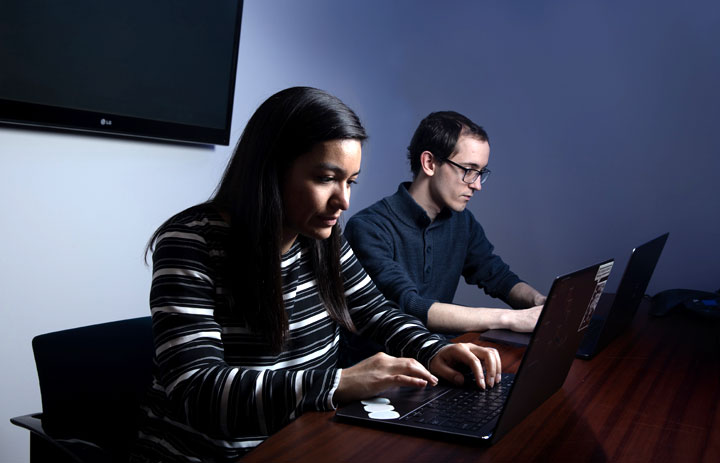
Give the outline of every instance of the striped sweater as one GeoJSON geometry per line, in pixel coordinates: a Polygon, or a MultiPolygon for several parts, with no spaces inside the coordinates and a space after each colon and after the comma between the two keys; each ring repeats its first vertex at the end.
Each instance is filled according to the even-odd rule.
{"type": "MultiPolygon", "coordinates": [[[[334,409],[333,394],[339,383],[341,371],[337,366],[340,327],[329,316],[318,294],[304,239],[298,239],[281,260],[284,302],[289,322],[289,334],[286,348],[279,354],[272,353],[262,335],[251,331],[232,314],[233,302],[224,280],[225,253],[230,239],[228,223],[208,206],[198,206],[182,212],[160,231],[153,255],[153,276],[150,298],[155,344],[155,376],[143,410],[143,419],[135,452],[137,461],[227,462],[235,460],[305,411],[334,409]]],[[[391,355],[416,358],[426,366],[445,342],[427,332],[417,320],[402,313],[380,293],[357,260],[348,244],[343,240],[341,252],[342,278],[351,316],[360,333],[381,343],[391,355]]]]}

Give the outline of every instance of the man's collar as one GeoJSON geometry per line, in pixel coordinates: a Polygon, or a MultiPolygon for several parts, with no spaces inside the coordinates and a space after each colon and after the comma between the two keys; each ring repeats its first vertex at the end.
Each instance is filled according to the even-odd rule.
{"type": "MultiPolygon", "coordinates": [[[[403,221],[410,225],[414,225],[423,228],[427,227],[433,222],[429,217],[425,210],[418,204],[410,194],[408,190],[412,182],[404,182],[399,185],[397,193],[387,198],[388,204],[395,214],[403,221]]],[[[436,221],[445,219],[451,215],[451,211],[444,207],[436,217],[436,221]]]]}

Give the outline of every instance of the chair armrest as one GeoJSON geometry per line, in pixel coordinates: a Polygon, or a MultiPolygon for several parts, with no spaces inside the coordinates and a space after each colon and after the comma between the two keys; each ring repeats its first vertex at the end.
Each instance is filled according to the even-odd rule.
{"type": "Polygon", "coordinates": [[[30,454],[31,460],[47,461],[55,460],[70,461],[79,463],[88,462],[111,462],[111,457],[106,454],[104,450],[93,443],[77,439],[63,438],[49,434],[42,425],[42,413],[34,413],[29,415],[17,416],[10,419],[10,423],[30,431],[30,454]],[[43,442],[33,442],[38,439],[43,442]]]}
{"type": "Polygon", "coordinates": [[[10,422],[15,425],[26,429],[33,433],[50,440],[54,440],[47,433],[44,429],[42,423],[42,413],[35,413],[11,418],[10,422]]]}

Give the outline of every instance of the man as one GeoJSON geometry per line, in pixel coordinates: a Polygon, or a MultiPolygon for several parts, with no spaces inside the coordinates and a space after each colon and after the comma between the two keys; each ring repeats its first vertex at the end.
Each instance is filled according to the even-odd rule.
{"type": "Polygon", "coordinates": [[[460,332],[504,328],[525,333],[533,330],[546,297],[517,277],[494,251],[481,226],[466,207],[475,192],[480,191],[490,172],[487,168],[490,151],[488,135],[482,128],[461,114],[448,111],[431,113],[419,125],[408,148],[408,156],[414,177],[412,182],[401,184],[396,193],[355,214],[347,223],[345,234],[360,261],[381,291],[404,311],[417,317],[432,331],[456,334],[460,332]],[[452,303],[460,276],[469,284],[475,285],[519,310],[460,306],[452,303]]]}

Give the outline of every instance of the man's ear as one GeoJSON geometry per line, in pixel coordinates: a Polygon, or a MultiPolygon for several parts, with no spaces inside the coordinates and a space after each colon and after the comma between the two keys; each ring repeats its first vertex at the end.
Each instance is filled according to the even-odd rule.
{"type": "Polygon", "coordinates": [[[431,177],[433,176],[438,166],[436,159],[432,153],[428,151],[423,151],[420,156],[420,166],[422,171],[426,176],[431,177]]]}

